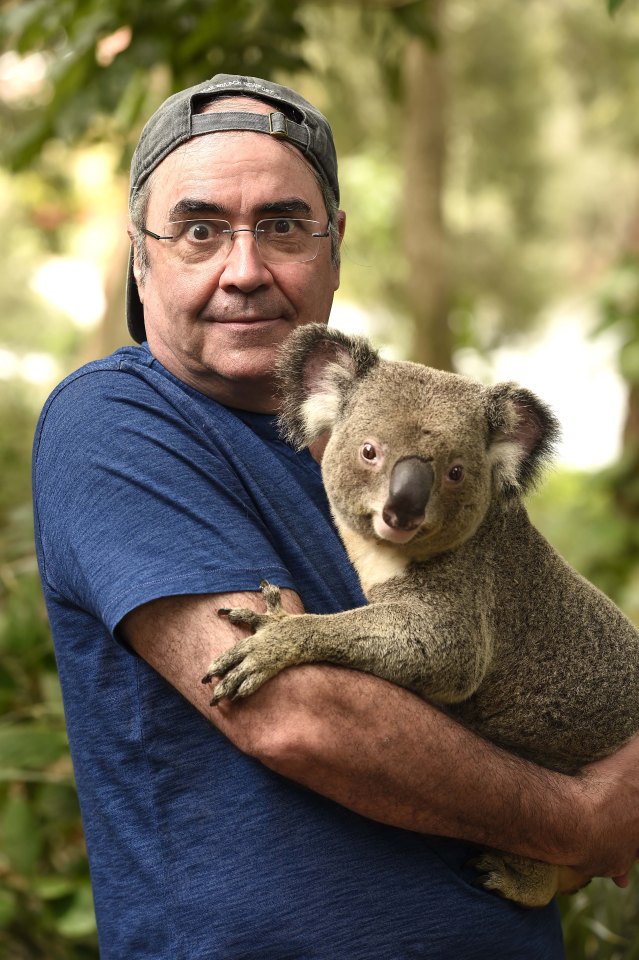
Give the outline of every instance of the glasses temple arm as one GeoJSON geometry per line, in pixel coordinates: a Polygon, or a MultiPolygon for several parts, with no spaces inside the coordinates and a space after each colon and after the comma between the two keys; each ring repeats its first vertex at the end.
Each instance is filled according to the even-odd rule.
{"type": "Polygon", "coordinates": [[[141,232],[146,235],[157,240],[172,240],[175,239],[171,236],[165,236],[159,235],[151,231],[144,227],[140,227],[141,232]]]}

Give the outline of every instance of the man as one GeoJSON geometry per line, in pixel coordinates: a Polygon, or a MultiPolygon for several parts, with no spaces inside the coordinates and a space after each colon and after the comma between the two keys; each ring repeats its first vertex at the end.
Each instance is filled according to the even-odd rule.
{"type": "Polygon", "coordinates": [[[209,662],[240,635],[216,610],[259,603],[258,586],[263,577],[283,587],[287,609],[329,613],[364,601],[330,521],[317,464],[308,452],[298,455],[276,435],[273,365],[278,345],[296,325],[327,320],[339,279],[338,252],[344,229],[331,131],[322,115],[293,91],[258,79],[220,75],[167,101],[145,127],[132,164],[130,233],[134,244],[127,304],[129,330],[139,344],[83,368],[58,387],[44,409],[35,442],[34,487],[39,562],[54,636],[92,873],[102,958],[392,960],[407,958],[555,958],[563,955],[556,907],[527,912],[474,886],[469,844],[441,838],[452,836],[612,874],[625,871],[639,843],[635,745],[575,781],[537,768],[481,741],[411,694],[370,676],[318,664],[286,671],[245,702],[210,708],[210,689],[199,682],[209,662]]]}

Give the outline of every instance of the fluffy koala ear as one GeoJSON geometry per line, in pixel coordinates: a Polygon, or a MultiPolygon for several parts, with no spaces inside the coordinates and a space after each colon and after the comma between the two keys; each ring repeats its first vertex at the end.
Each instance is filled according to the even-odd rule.
{"type": "Polygon", "coordinates": [[[507,497],[525,493],[535,485],[545,464],[552,456],[555,444],[560,435],[560,425],[552,411],[533,393],[512,383],[504,383],[488,389],[486,393],[486,408],[489,427],[489,453],[493,463],[493,473],[498,489],[507,497]]]}
{"type": "Polygon", "coordinates": [[[282,346],[277,366],[281,407],[279,422],[282,433],[298,450],[307,446],[323,433],[333,427],[346,397],[357,380],[367,374],[378,362],[378,355],[365,338],[348,336],[335,329],[329,329],[322,324],[308,324],[294,330],[282,346]]]}

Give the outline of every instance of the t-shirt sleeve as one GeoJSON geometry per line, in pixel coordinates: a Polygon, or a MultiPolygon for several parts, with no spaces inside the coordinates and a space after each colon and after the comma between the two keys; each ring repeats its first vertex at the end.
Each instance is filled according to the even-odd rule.
{"type": "Polygon", "coordinates": [[[255,504],[232,463],[172,403],[143,380],[117,371],[96,371],[71,381],[53,397],[43,416],[34,447],[34,495],[36,530],[42,575],[57,595],[95,615],[112,632],[124,615],[144,602],[166,595],[256,590],[263,577],[293,588],[294,583],[277,554],[255,504]]]}

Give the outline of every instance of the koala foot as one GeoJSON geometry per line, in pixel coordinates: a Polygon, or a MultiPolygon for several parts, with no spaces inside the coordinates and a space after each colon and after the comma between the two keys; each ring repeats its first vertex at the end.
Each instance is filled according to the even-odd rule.
{"type": "Polygon", "coordinates": [[[471,861],[471,865],[482,872],[476,883],[485,889],[493,891],[504,897],[527,907],[541,907],[549,903],[558,890],[559,867],[523,857],[494,851],[487,851],[471,861]]]}
{"type": "Polygon", "coordinates": [[[301,661],[292,644],[278,642],[281,634],[279,627],[286,620],[294,619],[298,615],[288,614],[283,608],[279,588],[264,581],[259,585],[266,604],[266,612],[259,613],[249,608],[220,609],[217,613],[234,623],[247,625],[254,631],[254,635],[241,640],[211,663],[201,683],[210,683],[214,677],[223,677],[214,692],[211,705],[215,705],[225,698],[233,699],[245,697],[257,691],[265,681],[274,676],[287,666],[301,661]]]}

